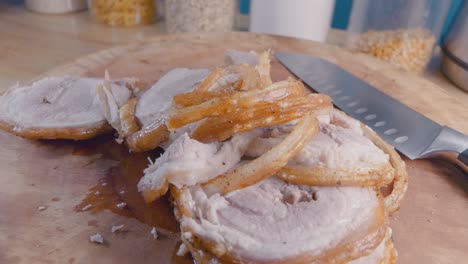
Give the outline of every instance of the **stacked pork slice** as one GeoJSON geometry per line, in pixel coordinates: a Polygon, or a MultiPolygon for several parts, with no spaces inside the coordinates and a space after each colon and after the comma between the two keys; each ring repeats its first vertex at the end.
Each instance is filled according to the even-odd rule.
{"type": "MultiPolygon", "coordinates": [[[[104,81],[101,79],[91,78],[67,77],[49,77],[36,81],[30,85],[19,87],[13,87],[0,97],[0,127],[17,135],[30,138],[47,139],[86,139],[112,131],[107,121],[98,96],[98,86],[104,81]]],[[[109,82],[108,87],[112,94],[117,106],[121,106],[132,96],[133,84],[131,80],[121,80],[109,82]]]]}
{"type": "MultiPolygon", "coordinates": [[[[138,186],[148,203],[170,191],[176,216],[180,223],[183,241],[197,263],[394,263],[397,255],[391,240],[391,230],[388,226],[388,215],[397,209],[406,190],[407,178],[404,164],[396,152],[372,131],[340,111],[332,109],[329,97],[316,94],[310,95],[297,89],[298,83],[292,79],[273,84],[265,72],[265,67],[268,71],[269,57],[262,53],[251,67],[257,74],[249,75],[242,72],[237,79],[219,84],[225,75],[217,72],[230,73],[229,69],[215,69],[193,91],[175,96],[165,122],[166,127],[173,132],[164,154],[148,167],[138,186]],[[380,191],[380,187],[392,185],[394,190],[385,198],[380,191]],[[300,99],[307,98],[307,103],[300,99]]],[[[232,62],[252,61],[252,54],[231,52],[232,62]]]]}
{"type": "Polygon", "coordinates": [[[197,263],[395,263],[396,257],[388,224],[388,215],[398,209],[407,187],[407,176],[405,166],[398,154],[369,128],[332,107],[331,98],[322,94],[309,94],[300,81],[291,78],[273,83],[270,77],[270,53],[227,51],[227,65],[210,70],[178,68],[169,72],[148,89],[134,79],[111,80],[108,75],[102,79],[67,77],[49,77],[22,87],[14,87],[0,97],[0,128],[24,137],[54,139],[62,138],[80,140],[115,130],[118,142],[124,142],[132,152],[146,151],[162,146],[166,151],[146,169],[138,187],[147,202],[151,202],[170,191],[177,219],[180,223],[182,240],[197,263]],[[392,191],[385,197],[379,189],[390,186],[392,191]]]}

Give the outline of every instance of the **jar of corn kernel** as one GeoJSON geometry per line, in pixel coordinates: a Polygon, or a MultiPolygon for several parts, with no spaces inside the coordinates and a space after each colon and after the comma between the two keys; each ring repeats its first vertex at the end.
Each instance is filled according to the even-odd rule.
{"type": "Polygon", "coordinates": [[[166,28],[169,33],[182,32],[224,32],[233,30],[235,20],[235,16],[237,13],[237,0],[165,0],[165,12],[166,28]]]}
{"type": "Polygon", "coordinates": [[[441,32],[451,1],[429,0],[419,0],[415,1],[401,0],[354,0],[347,32],[347,38],[346,45],[350,50],[368,54],[393,64],[403,69],[417,73],[422,73],[431,59],[433,51],[441,32]]]}
{"type": "Polygon", "coordinates": [[[113,26],[121,26],[126,27],[153,23],[156,17],[156,9],[155,0],[88,0],[88,6],[92,16],[98,21],[113,26]]]}

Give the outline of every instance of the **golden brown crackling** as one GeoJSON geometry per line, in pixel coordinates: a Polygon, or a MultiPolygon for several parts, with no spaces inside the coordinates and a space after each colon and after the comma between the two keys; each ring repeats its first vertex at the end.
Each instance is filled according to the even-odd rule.
{"type": "MultiPolygon", "coordinates": [[[[401,157],[396,151],[393,146],[390,145],[386,142],[378,135],[371,129],[362,123],[360,123],[363,131],[364,135],[368,138],[379,148],[390,157],[390,164],[393,168],[393,189],[391,193],[384,198],[384,203],[386,208],[389,213],[392,213],[398,210],[400,203],[404,196],[407,190],[408,184],[408,176],[405,163],[401,158],[401,157]]],[[[335,110],[340,112],[345,115],[347,114],[339,110],[335,110]]]]}
{"type": "Polygon", "coordinates": [[[96,136],[109,133],[113,131],[113,130],[106,121],[99,122],[92,125],[79,127],[46,128],[30,128],[20,127],[4,122],[0,121],[0,129],[4,130],[11,133],[21,137],[32,139],[59,139],[80,140],[84,140],[96,137],[96,136]]]}
{"type": "MultiPolygon", "coordinates": [[[[193,235],[191,241],[186,241],[190,243],[188,247],[192,253],[193,257],[200,263],[209,263],[209,259],[216,259],[222,263],[251,263],[298,264],[309,264],[346,263],[353,260],[372,253],[382,241],[385,237],[388,229],[387,215],[381,195],[378,193],[379,205],[375,212],[375,223],[369,229],[368,233],[363,237],[356,239],[352,239],[344,238],[346,242],[340,244],[334,248],[326,251],[318,255],[304,254],[295,257],[273,261],[262,262],[260,261],[253,262],[253,260],[240,258],[233,252],[229,252],[223,245],[217,244],[213,241],[205,240],[201,237],[197,237],[195,233],[187,227],[181,227],[181,233],[189,232],[193,235]],[[200,250],[205,253],[200,256],[199,251],[200,250]]],[[[183,214],[186,217],[192,217],[183,199],[183,193],[190,191],[186,188],[180,190],[173,186],[171,193],[175,210],[179,216],[178,221],[183,214]]]]}
{"type": "Polygon", "coordinates": [[[319,94],[310,94],[303,97],[297,97],[287,98],[278,103],[266,103],[262,102],[253,104],[250,108],[243,111],[233,112],[220,116],[208,118],[199,125],[192,133],[192,138],[205,143],[213,141],[223,141],[238,133],[249,131],[258,128],[269,127],[289,122],[298,119],[311,112],[317,115],[330,112],[332,108],[331,98],[325,95],[319,94]]]}
{"type": "MultiPolygon", "coordinates": [[[[195,261],[200,264],[206,264],[213,263],[209,261],[218,260],[216,256],[204,249],[196,248],[193,243],[188,240],[182,236],[181,238],[182,242],[186,245],[195,261]]],[[[395,264],[397,259],[398,255],[394,247],[394,245],[390,237],[385,237],[386,241],[384,255],[380,261],[375,264],[395,264]]],[[[230,262],[233,263],[242,263],[240,262],[230,262]]],[[[229,263],[221,261],[220,263],[229,263]]],[[[351,261],[346,261],[345,263],[351,261]]],[[[366,256],[361,256],[364,257],[366,256]]]]}
{"type": "Polygon", "coordinates": [[[207,100],[216,96],[218,94],[209,92],[209,88],[217,82],[221,78],[226,74],[225,70],[221,68],[215,68],[208,76],[204,78],[202,82],[192,91],[175,95],[173,98],[173,105],[177,107],[185,107],[195,105],[202,103],[207,100]]]}
{"type": "Polygon", "coordinates": [[[386,244],[385,247],[385,251],[383,259],[378,263],[381,264],[392,264],[396,263],[397,257],[398,259],[398,254],[391,239],[392,238],[387,238],[386,244]]]}
{"type": "MultiPolygon", "coordinates": [[[[187,204],[182,202],[182,196],[185,192],[189,192],[187,187],[180,188],[180,189],[172,185],[169,187],[170,193],[170,198],[172,203],[180,216],[184,215],[186,217],[191,217],[191,215],[190,211],[187,207],[187,204]]],[[[178,217],[176,214],[176,218],[178,217]]],[[[181,219],[176,219],[179,220],[181,219]]]]}
{"type": "Polygon", "coordinates": [[[127,137],[126,143],[129,148],[131,152],[143,152],[151,150],[156,148],[169,139],[170,134],[166,126],[163,123],[162,125],[158,122],[157,122],[127,137]]]}
{"type": "Polygon", "coordinates": [[[135,133],[140,130],[140,126],[137,119],[135,115],[136,105],[138,101],[138,99],[137,98],[133,98],[129,100],[119,109],[119,114],[120,116],[122,137],[126,137],[130,135],[135,133]]]}
{"type": "Polygon", "coordinates": [[[260,78],[257,71],[252,66],[245,64],[235,64],[237,65],[232,65],[225,68],[216,68],[192,91],[180,94],[174,96],[173,101],[173,105],[177,108],[187,107],[197,105],[217,97],[227,96],[239,91],[245,91],[255,89],[259,89],[263,87],[260,83],[260,78]],[[224,85],[215,86],[218,81],[224,76],[230,73],[236,73],[240,75],[240,79],[228,84],[224,85]]]}
{"type": "Polygon", "coordinates": [[[303,145],[319,132],[320,129],[314,113],[310,112],[301,118],[294,128],[291,133],[286,136],[283,141],[259,157],[233,170],[219,176],[203,184],[203,186],[213,187],[225,194],[226,193],[253,185],[269,177],[286,165],[289,160],[293,157],[301,150],[303,145]]]}
{"type": "Polygon", "coordinates": [[[270,73],[271,71],[271,59],[270,61],[271,55],[271,50],[269,49],[257,55],[258,59],[258,63],[257,67],[256,67],[260,75],[260,81],[262,86],[267,86],[272,84],[272,81],[270,73]]]}
{"type": "Polygon", "coordinates": [[[374,168],[362,171],[356,171],[335,169],[316,166],[303,166],[295,165],[283,167],[278,173],[278,177],[287,182],[293,184],[316,186],[360,186],[364,187],[381,186],[385,186],[391,183],[394,178],[394,168],[388,163],[377,168],[374,168]]]}
{"type": "Polygon", "coordinates": [[[394,174],[393,189],[391,193],[386,197],[384,202],[387,209],[389,213],[394,212],[399,209],[399,205],[405,194],[407,190],[408,184],[408,176],[405,163],[404,162],[394,148],[387,143],[372,130],[366,126],[362,124],[361,126],[363,130],[365,136],[369,138],[374,144],[388,154],[390,158],[390,162],[394,169],[394,174]]]}
{"type": "Polygon", "coordinates": [[[304,96],[304,85],[299,81],[287,80],[285,81],[277,82],[263,89],[257,89],[238,92],[219,97],[214,98],[197,105],[176,109],[169,113],[169,117],[167,121],[168,127],[171,131],[189,124],[203,119],[207,117],[218,116],[241,109],[246,110],[256,103],[262,103],[266,104],[273,101],[278,102],[285,98],[300,96],[304,96]]]}

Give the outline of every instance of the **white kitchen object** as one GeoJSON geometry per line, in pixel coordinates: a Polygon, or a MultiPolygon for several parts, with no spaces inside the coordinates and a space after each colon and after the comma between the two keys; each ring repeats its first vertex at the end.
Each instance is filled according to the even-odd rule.
{"type": "Polygon", "coordinates": [[[86,0],[25,0],[25,4],[28,9],[35,12],[50,14],[55,14],[68,13],[83,10],[87,8],[87,4],[86,0]]]}
{"type": "Polygon", "coordinates": [[[335,1],[333,0],[252,0],[250,12],[250,31],[255,32],[294,37],[324,42],[331,24],[331,20],[333,12],[335,1]]]}
{"type": "Polygon", "coordinates": [[[452,26],[448,34],[445,38],[441,46],[443,52],[442,67],[442,72],[455,84],[468,92],[468,14],[468,1],[465,1],[462,5],[452,26]]]}

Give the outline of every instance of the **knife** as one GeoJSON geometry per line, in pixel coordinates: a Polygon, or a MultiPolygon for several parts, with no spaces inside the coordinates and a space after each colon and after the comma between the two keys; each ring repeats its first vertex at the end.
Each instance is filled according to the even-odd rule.
{"type": "Polygon", "coordinates": [[[457,159],[468,166],[468,136],[446,126],[442,126],[387,95],[336,65],[320,58],[303,54],[280,52],[276,52],[275,57],[296,76],[316,91],[330,96],[336,106],[351,116],[359,120],[374,130],[386,141],[407,157],[411,159],[427,158],[437,153],[448,151],[458,153],[457,159]]]}

